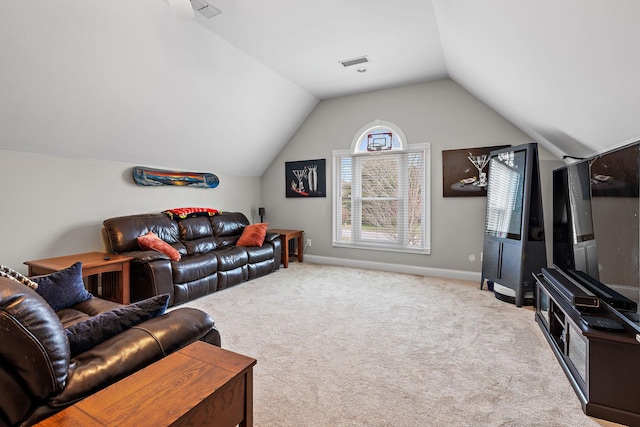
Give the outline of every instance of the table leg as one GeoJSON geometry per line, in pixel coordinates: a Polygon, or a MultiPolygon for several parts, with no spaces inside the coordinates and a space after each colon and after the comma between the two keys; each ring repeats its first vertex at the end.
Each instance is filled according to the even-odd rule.
{"type": "Polygon", "coordinates": [[[119,295],[121,303],[126,305],[130,304],[130,262],[125,262],[120,273],[119,290],[119,295]]]}
{"type": "Polygon", "coordinates": [[[285,240],[282,243],[282,254],[283,260],[282,260],[284,268],[288,268],[289,256],[289,242],[290,242],[286,235],[281,235],[281,240],[285,240]]]}
{"type": "Polygon", "coordinates": [[[241,427],[253,427],[253,377],[252,368],[249,368],[245,374],[245,385],[244,408],[244,417],[243,421],[238,425],[241,427]]]}
{"type": "Polygon", "coordinates": [[[303,262],[304,247],[303,244],[303,233],[300,233],[299,237],[298,238],[298,243],[297,252],[298,262],[303,262]]]}

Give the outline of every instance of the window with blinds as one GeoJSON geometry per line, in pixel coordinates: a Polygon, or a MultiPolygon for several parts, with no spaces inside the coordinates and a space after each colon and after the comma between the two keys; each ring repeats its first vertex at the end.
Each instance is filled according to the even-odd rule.
{"type": "Polygon", "coordinates": [[[373,139],[371,130],[362,135],[354,151],[334,151],[334,181],[335,185],[334,212],[334,245],[339,246],[424,253],[429,253],[430,248],[429,229],[427,171],[429,148],[428,143],[404,149],[402,143],[391,137],[392,130],[384,128],[377,131],[389,140],[388,149],[379,149],[385,146],[382,137],[373,139]]]}

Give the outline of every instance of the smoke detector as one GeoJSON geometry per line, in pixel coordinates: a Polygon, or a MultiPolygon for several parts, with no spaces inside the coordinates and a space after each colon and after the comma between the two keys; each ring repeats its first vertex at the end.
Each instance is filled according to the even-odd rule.
{"type": "Polygon", "coordinates": [[[208,19],[209,19],[222,13],[222,11],[214,7],[205,1],[203,0],[191,0],[191,4],[194,10],[195,10],[202,15],[208,19]]]}
{"type": "Polygon", "coordinates": [[[339,61],[339,63],[343,65],[343,67],[350,67],[350,66],[362,64],[371,62],[369,58],[365,55],[366,56],[363,56],[351,59],[339,61]]]}

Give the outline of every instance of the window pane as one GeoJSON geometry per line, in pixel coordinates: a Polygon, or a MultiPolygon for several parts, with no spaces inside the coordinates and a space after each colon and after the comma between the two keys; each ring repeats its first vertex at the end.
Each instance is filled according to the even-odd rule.
{"type": "Polygon", "coordinates": [[[408,184],[409,186],[407,195],[408,199],[408,208],[407,217],[409,222],[408,235],[408,245],[412,247],[422,247],[424,243],[422,238],[423,234],[423,226],[422,222],[424,206],[423,194],[424,172],[424,159],[422,153],[410,153],[408,157],[408,184]]]}
{"type": "Polygon", "coordinates": [[[396,155],[377,156],[362,158],[362,198],[373,197],[389,197],[398,198],[398,177],[399,171],[398,165],[399,157],[396,155]]]}
{"type": "Polygon", "coordinates": [[[397,200],[368,200],[366,199],[362,201],[362,221],[361,240],[394,243],[398,243],[398,204],[397,200]]]}

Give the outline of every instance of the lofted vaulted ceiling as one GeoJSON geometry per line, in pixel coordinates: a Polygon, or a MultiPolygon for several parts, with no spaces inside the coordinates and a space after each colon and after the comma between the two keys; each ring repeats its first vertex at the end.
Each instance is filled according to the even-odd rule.
{"type": "Polygon", "coordinates": [[[319,100],[389,87],[450,77],[555,154],[585,155],[640,138],[640,55],[640,33],[636,28],[640,15],[640,2],[633,0],[549,0],[529,1],[497,0],[306,0],[207,0],[222,13],[208,20],[197,13],[194,20],[180,20],[172,13],[168,0],[97,0],[44,2],[36,0],[7,0],[0,3],[0,150],[32,152],[61,156],[110,160],[177,169],[260,176],[277,155],[319,100]],[[345,68],[338,62],[366,55],[370,62],[345,68]]]}

